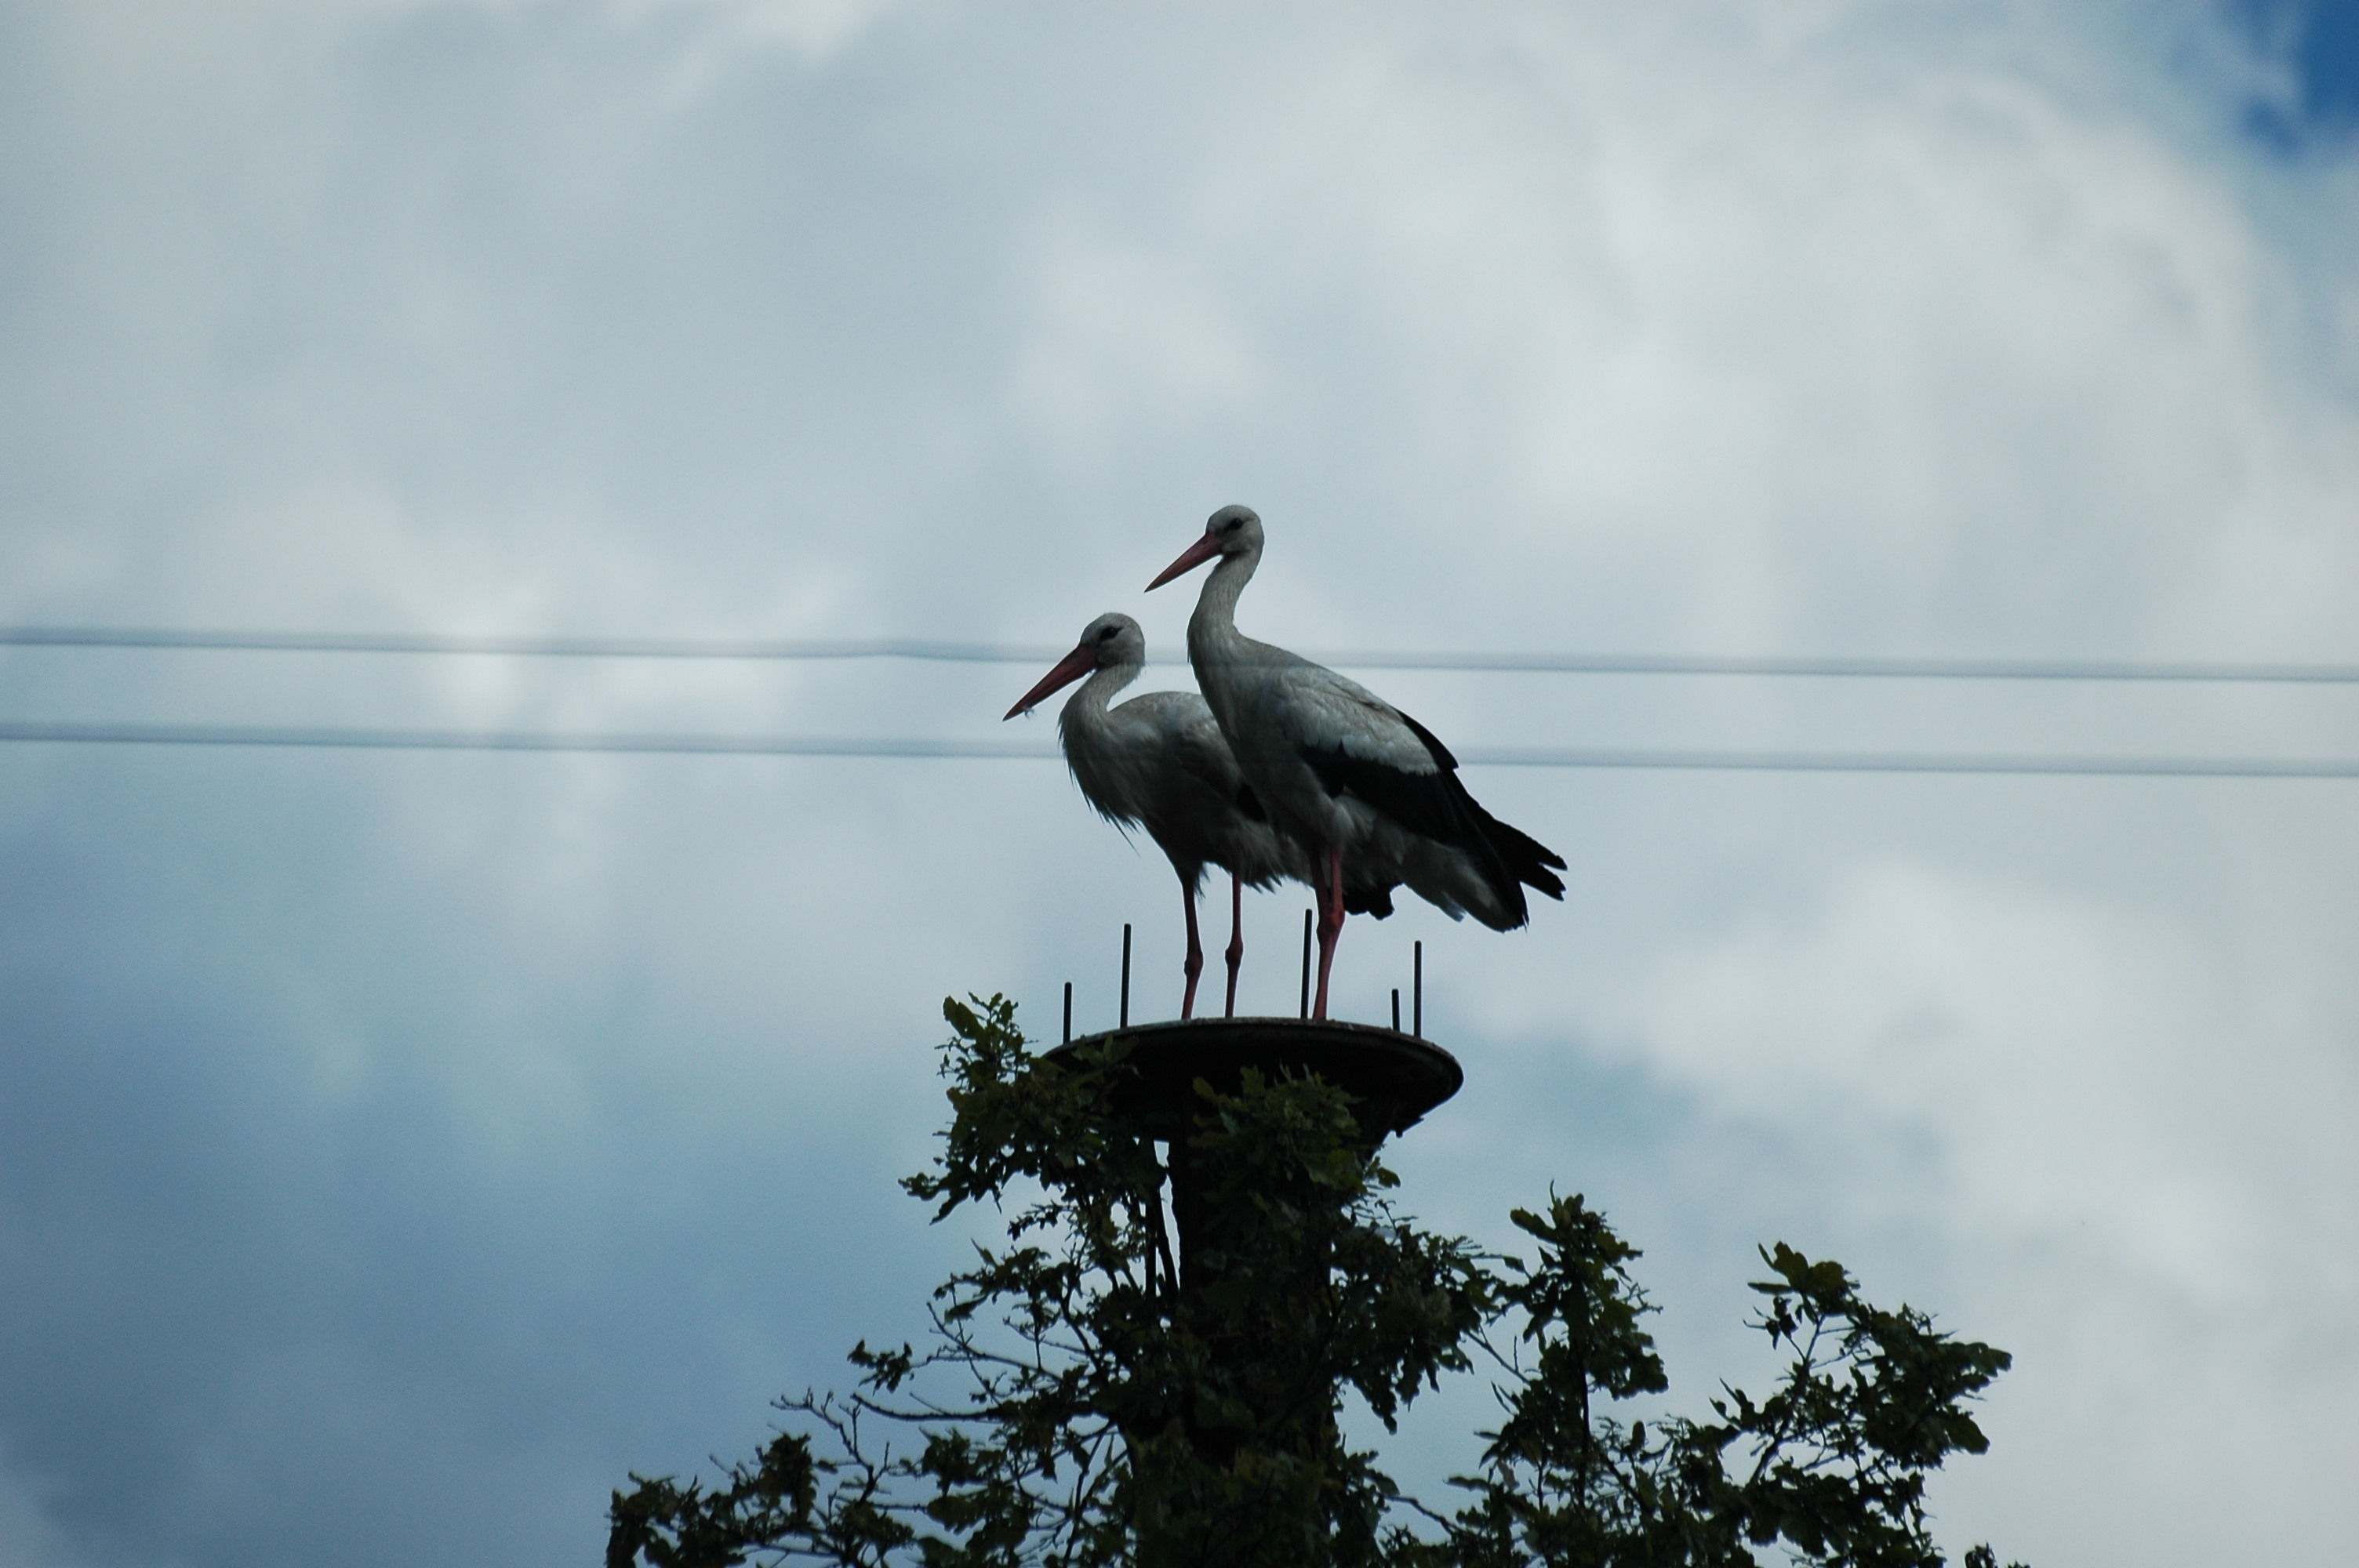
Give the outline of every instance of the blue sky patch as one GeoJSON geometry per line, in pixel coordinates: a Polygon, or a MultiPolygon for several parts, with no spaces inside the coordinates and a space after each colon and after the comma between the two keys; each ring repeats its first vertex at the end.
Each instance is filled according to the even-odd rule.
{"type": "Polygon", "coordinates": [[[2232,0],[2233,13],[2266,52],[2285,59],[2293,70],[2295,94],[2288,100],[2256,100],[2245,106],[2244,124],[2247,132],[2277,152],[2290,155],[2323,140],[2341,136],[2359,123],[2359,0],[2232,0]]]}

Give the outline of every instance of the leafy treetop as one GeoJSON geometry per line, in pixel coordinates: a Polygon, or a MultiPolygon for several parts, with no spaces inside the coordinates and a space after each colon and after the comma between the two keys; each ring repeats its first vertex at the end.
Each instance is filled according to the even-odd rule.
{"type": "MultiPolygon", "coordinates": [[[[2009,1363],[2006,1352],[1936,1332],[1926,1314],[1871,1306],[1843,1268],[1778,1244],[1767,1250],[1756,1325],[1788,1360],[1766,1398],[1723,1386],[1708,1419],[1619,1420],[1614,1407],[1669,1386],[1644,1320],[1655,1311],[1629,1271],[1639,1256],[1578,1194],[1510,1217],[1537,1249],[1528,1262],[1421,1231],[1385,1201],[1397,1181],[1360,1133],[1346,1095],[1316,1080],[1246,1078],[1235,1095],[1200,1085],[1194,1131],[1165,1160],[1143,1123],[1114,1108],[1128,1053],[1118,1037],[1063,1065],[1031,1054],[1004,997],[944,1003],[953,1034],[942,1059],[952,1115],[936,1166],[903,1183],[941,1219],[988,1205],[1006,1235],[934,1292],[926,1346],[854,1347],[855,1390],[779,1400],[792,1423],[716,1487],[638,1476],[613,1499],[607,1568],[723,1568],[754,1560],[925,1568],[1384,1564],[1410,1568],[1735,1568],[1768,1547],[1828,1568],[1939,1568],[1925,1511],[1924,1481],[1951,1454],[1987,1447],[1968,1408],[2009,1363]],[[1503,1415],[1449,1512],[1406,1497],[1338,1427],[1347,1390],[1391,1429],[1403,1406],[1478,1360],[1489,1367],[1503,1415]],[[1172,1256],[1162,1198],[1172,1166],[1183,1166],[1202,1215],[1183,1277],[1172,1256]]],[[[1973,1548],[1964,1568],[1997,1568],[1988,1547],[1973,1548]]]]}

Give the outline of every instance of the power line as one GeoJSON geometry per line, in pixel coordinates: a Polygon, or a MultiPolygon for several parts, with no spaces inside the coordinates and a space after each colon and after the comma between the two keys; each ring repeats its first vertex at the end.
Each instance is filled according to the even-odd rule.
{"type": "Polygon", "coordinates": [[[877,737],[743,736],[612,732],[525,731],[160,724],[0,723],[0,741],[220,747],[669,754],[819,756],[1043,761],[1062,758],[1056,746],[1041,742],[877,737]]]}
{"type": "Polygon", "coordinates": [[[1668,750],[1457,748],[1461,762],[1492,766],[1641,770],[2088,776],[2157,776],[2199,778],[2359,778],[2359,759],[2236,758],[1872,752],[1805,752],[1668,750]]]}
{"type": "Polygon", "coordinates": [[[1064,647],[980,643],[900,638],[793,640],[538,635],[299,633],[57,627],[0,627],[0,645],[57,647],[696,660],[784,661],[894,658],[938,662],[1028,663],[1054,660],[1069,650],[1064,647]]]}
{"type": "MultiPolygon", "coordinates": [[[[795,640],[250,632],[63,627],[0,627],[0,646],[690,660],[786,661],[891,659],[956,663],[1047,664],[1069,651],[1064,646],[971,643],[901,638],[795,640]]],[[[1617,675],[2180,683],[2359,684],[2359,665],[2205,661],[1467,653],[1349,649],[1312,654],[1319,662],[1349,668],[1617,675]]],[[[1150,659],[1159,665],[1184,664],[1175,651],[1150,659]]]]}
{"type": "MultiPolygon", "coordinates": [[[[0,722],[0,742],[273,748],[600,753],[828,756],[852,758],[1055,761],[1061,755],[1055,746],[1039,742],[909,738],[270,727],[266,726],[0,722]]],[[[1567,769],[2332,779],[2359,778],[2359,760],[2325,759],[1615,749],[1464,748],[1457,749],[1462,762],[1473,765],[1567,769]]]]}

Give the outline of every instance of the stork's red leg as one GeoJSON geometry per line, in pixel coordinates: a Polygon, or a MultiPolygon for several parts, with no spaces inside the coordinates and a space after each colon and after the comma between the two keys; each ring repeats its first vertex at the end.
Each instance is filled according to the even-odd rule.
{"type": "Polygon", "coordinates": [[[1342,852],[1339,846],[1329,849],[1327,875],[1320,891],[1319,952],[1318,981],[1312,1019],[1324,1021],[1328,1015],[1329,980],[1334,952],[1345,915],[1343,885],[1342,852]]]}
{"type": "Polygon", "coordinates": [[[1224,1016],[1234,1018],[1238,979],[1244,949],[1241,924],[1242,880],[1233,874],[1233,914],[1232,938],[1225,954],[1227,968],[1227,983],[1224,1016]]]}
{"type": "Polygon", "coordinates": [[[1180,1017],[1184,1021],[1191,1018],[1193,1002],[1203,961],[1200,940],[1196,909],[1196,897],[1194,886],[1183,879],[1182,884],[1187,935],[1187,951],[1184,963],[1185,989],[1180,1017]]]}

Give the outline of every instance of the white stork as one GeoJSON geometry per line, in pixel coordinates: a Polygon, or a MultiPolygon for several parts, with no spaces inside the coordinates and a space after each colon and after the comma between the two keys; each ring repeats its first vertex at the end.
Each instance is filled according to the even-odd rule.
{"type": "MultiPolygon", "coordinates": [[[[1126,614],[1108,613],[1090,622],[1075,647],[1006,713],[1010,719],[1085,674],[1091,677],[1065,705],[1059,719],[1060,740],[1078,785],[1094,808],[1119,826],[1142,825],[1167,855],[1183,887],[1188,944],[1181,1019],[1190,1018],[1203,961],[1195,907],[1208,862],[1232,872],[1233,934],[1227,951],[1226,1014],[1233,1017],[1242,954],[1241,893],[1244,884],[1265,890],[1281,877],[1310,883],[1312,865],[1304,852],[1273,827],[1244,778],[1206,701],[1193,693],[1148,692],[1110,708],[1112,697],[1137,678],[1146,662],[1146,643],[1140,626],[1126,614]]],[[[1346,897],[1354,913],[1390,914],[1389,886],[1355,876],[1346,897]]]]}
{"type": "Polygon", "coordinates": [[[1430,730],[1355,683],[1285,650],[1247,638],[1234,625],[1234,606],[1261,558],[1265,535],[1256,512],[1233,504],[1212,514],[1202,536],[1148,585],[1151,589],[1217,558],[1188,627],[1190,654],[1198,682],[1247,783],[1277,827],[1310,852],[1320,912],[1320,965],[1314,1017],[1324,1019],[1333,952],[1347,909],[1346,881],[1399,881],[1456,919],[1467,912],[1495,931],[1514,929],[1528,921],[1524,885],[1561,899],[1563,859],[1484,810],[1458,780],[1455,758],[1430,730]]]}

